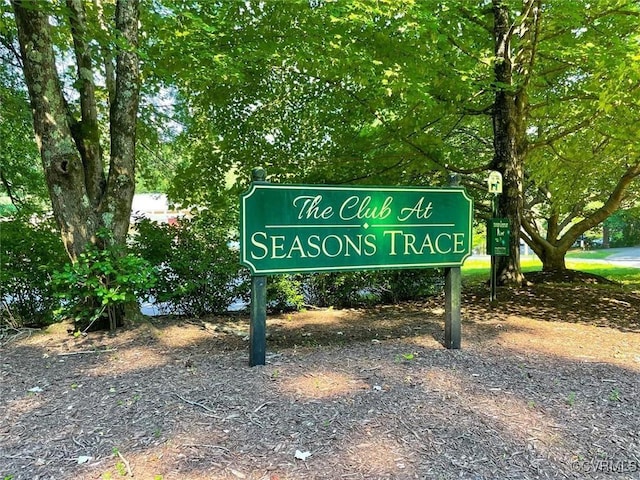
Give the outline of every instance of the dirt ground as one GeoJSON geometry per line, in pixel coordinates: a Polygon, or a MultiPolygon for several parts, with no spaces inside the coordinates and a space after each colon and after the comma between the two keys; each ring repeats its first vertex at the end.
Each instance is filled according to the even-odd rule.
{"type": "Polygon", "coordinates": [[[310,311],[269,317],[267,366],[248,368],[247,317],[197,319],[152,318],[111,335],[98,332],[74,339],[62,324],[45,331],[4,331],[0,344],[0,480],[103,479],[195,480],[214,479],[554,479],[579,478],[640,479],[640,293],[613,286],[543,285],[510,292],[500,289],[498,303],[491,305],[485,288],[464,291],[462,350],[443,349],[443,298],[436,297],[420,302],[366,309],[310,311]]]}

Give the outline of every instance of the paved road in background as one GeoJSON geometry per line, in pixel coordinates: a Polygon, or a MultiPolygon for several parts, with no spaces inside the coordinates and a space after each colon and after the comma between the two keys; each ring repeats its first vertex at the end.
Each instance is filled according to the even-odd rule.
{"type": "Polygon", "coordinates": [[[628,267],[640,268],[640,247],[628,247],[630,248],[616,249],[616,253],[615,253],[603,260],[606,261],[605,262],[628,267]]]}
{"type": "MultiPolygon", "coordinates": [[[[575,258],[576,257],[568,257],[566,260],[570,262],[571,260],[610,264],[615,265],[637,268],[640,268],[640,246],[635,247],[619,248],[611,249],[611,255],[603,259],[601,258],[590,258],[589,251],[594,253],[608,250],[594,250],[583,252],[583,256],[575,258]]],[[[489,255],[473,255],[472,258],[482,258],[489,259],[489,255]]],[[[523,254],[522,258],[530,258],[535,255],[532,253],[528,256],[523,254]]]]}

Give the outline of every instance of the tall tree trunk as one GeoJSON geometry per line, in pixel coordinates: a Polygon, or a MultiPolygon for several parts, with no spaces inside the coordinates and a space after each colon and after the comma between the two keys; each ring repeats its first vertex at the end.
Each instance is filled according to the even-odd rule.
{"type": "Polygon", "coordinates": [[[603,223],[603,235],[602,233],[603,247],[604,249],[610,248],[610,229],[607,223],[605,223],[607,222],[603,223]]]}
{"type": "Polygon", "coordinates": [[[503,174],[503,190],[498,207],[498,216],[509,219],[510,233],[509,256],[499,257],[497,265],[497,275],[500,283],[505,284],[520,285],[524,279],[520,266],[520,220],[523,209],[523,131],[525,99],[523,98],[524,92],[517,92],[513,84],[513,75],[514,71],[511,48],[512,31],[508,7],[500,0],[493,0],[495,53],[496,61],[494,69],[496,90],[493,111],[494,150],[493,168],[503,174]]]}
{"type": "Polygon", "coordinates": [[[120,47],[116,59],[116,76],[115,95],[110,114],[111,155],[107,186],[107,204],[102,206],[104,223],[111,229],[116,244],[124,244],[128,233],[132,201],[135,190],[135,161],[136,127],[140,84],[139,80],[138,41],[139,0],[119,0],[116,6],[116,28],[125,44],[125,48],[120,47]]]}

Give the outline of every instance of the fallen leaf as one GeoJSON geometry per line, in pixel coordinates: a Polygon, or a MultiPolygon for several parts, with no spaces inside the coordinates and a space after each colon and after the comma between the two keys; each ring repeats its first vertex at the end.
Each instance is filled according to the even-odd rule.
{"type": "Polygon", "coordinates": [[[237,478],[244,479],[246,478],[246,475],[239,471],[232,469],[230,469],[230,471],[233,475],[237,477],[237,478]]]}
{"type": "Polygon", "coordinates": [[[305,461],[312,454],[308,451],[304,452],[299,451],[301,450],[296,450],[295,454],[295,458],[298,459],[305,461]]]}

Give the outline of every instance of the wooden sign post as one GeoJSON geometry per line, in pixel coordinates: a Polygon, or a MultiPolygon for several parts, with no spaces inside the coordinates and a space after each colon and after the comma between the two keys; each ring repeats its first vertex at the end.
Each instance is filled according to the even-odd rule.
{"type": "MultiPolygon", "coordinates": [[[[266,329],[267,277],[264,275],[252,275],[250,305],[250,332],[249,339],[250,343],[249,360],[249,366],[264,365],[266,360],[266,329]]],[[[252,173],[253,184],[266,183],[266,173],[264,169],[260,168],[255,168],[252,173]]]]}

